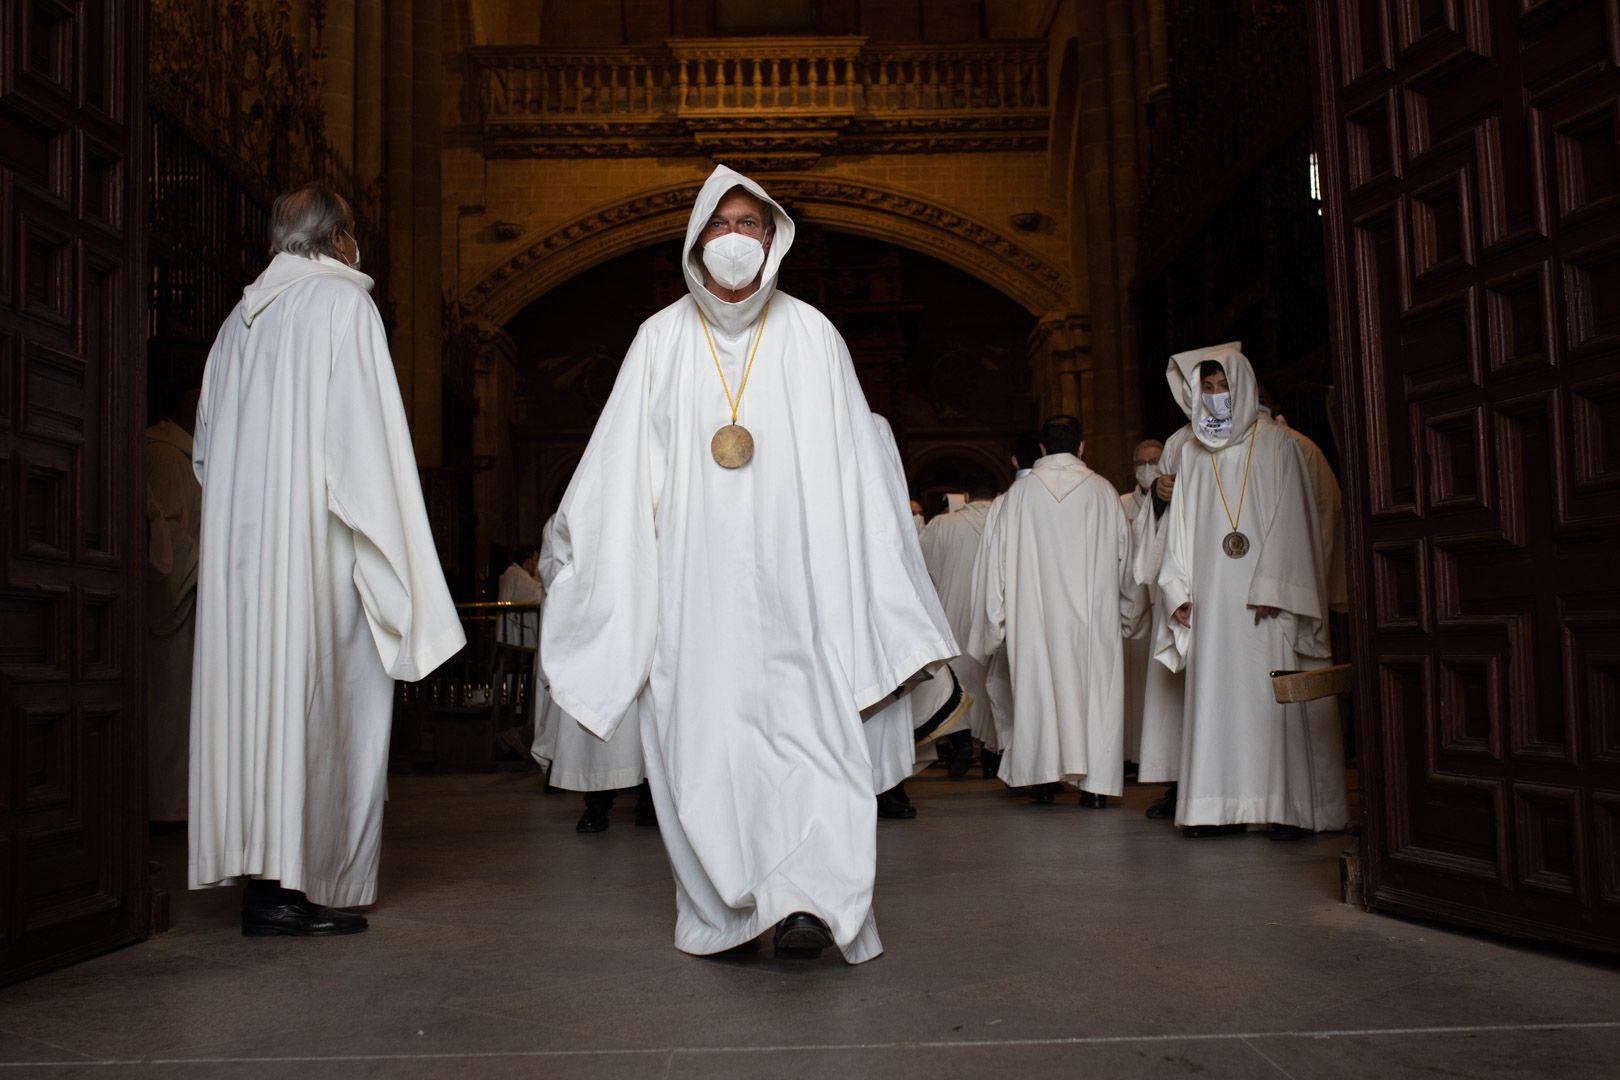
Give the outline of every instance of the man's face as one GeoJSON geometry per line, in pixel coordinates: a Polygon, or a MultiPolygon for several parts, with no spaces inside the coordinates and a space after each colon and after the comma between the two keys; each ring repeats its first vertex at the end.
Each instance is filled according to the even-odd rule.
{"type": "Polygon", "coordinates": [[[700,234],[700,246],[705,246],[711,241],[729,233],[736,232],[760,240],[767,256],[776,230],[769,211],[762,201],[745,190],[738,188],[729,192],[723,197],[700,234]]]}
{"type": "Polygon", "coordinates": [[[1229,391],[1228,381],[1224,370],[1218,370],[1213,373],[1202,377],[1201,382],[1201,391],[1206,394],[1214,394],[1225,393],[1229,391]]]}
{"type": "Polygon", "coordinates": [[[1158,447],[1139,447],[1135,452],[1133,460],[1133,467],[1138,467],[1146,465],[1155,465],[1159,462],[1162,450],[1158,447]]]}

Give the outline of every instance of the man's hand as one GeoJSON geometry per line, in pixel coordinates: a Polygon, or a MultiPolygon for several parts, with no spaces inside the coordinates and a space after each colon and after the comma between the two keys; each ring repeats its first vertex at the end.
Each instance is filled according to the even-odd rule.
{"type": "Polygon", "coordinates": [[[1260,606],[1252,606],[1255,613],[1254,617],[1254,621],[1257,626],[1263,619],[1268,619],[1278,617],[1281,613],[1280,609],[1275,607],[1259,605],[1260,606]]]}
{"type": "Polygon", "coordinates": [[[1192,603],[1189,601],[1179,606],[1173,613],[1174,620],[1180,625],[1185,628],[1190,628],[1190,617],[1192,609],[1192,603]]]}
{"type": "Polygon", "coordinates": [[[1167,502],[1171,499],[1175,482],[1175,474],[1164,474],[1156,479],[1154,489],[1156,495],[1162,501],[1167,502]]]}

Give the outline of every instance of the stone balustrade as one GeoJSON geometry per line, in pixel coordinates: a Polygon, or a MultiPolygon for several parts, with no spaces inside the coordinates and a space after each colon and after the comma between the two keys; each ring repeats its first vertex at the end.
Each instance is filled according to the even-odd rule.
{"type": "MultiPolygon", "coordinates": [[[[1022,148],[1033,139],[1044,145],[1048,101],[1045,42],[1020,40],[959,44],[874,44],[861,37],[765,38],[674,39],[661,46],[594,50],[495,47],[470,50],[487,144],[492,150],[554,156],[665,152],[682,141],[712,149],[718,132],[730,132],[739,140],[813,128],[839,131],[855,142],[884,139],[886,151],[928,150],[931,137],[946,138],[950,150],[1022,148]]],[[[834,146],[823,136],[818,153],[834,146]]]]}

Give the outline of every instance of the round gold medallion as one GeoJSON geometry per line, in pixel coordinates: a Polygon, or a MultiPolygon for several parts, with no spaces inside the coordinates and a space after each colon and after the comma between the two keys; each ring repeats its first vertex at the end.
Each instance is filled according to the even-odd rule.
{"type": "Polygon", "coordinates": [[[1249,552],[1250,542],[1245,534],[1234,530],[1223,538],[1222,545],[1224,553],[1234,559],[1241,559],[1249,552]]]}
{"type": "Polygon", "coordinates": [[[752,458],[754,451],[754,441],[749,431],[741,425],[730,424],[718,429],[711,442],[711,453],[717,463],[726,469],[736,469],[748,463],[752,458]]]}

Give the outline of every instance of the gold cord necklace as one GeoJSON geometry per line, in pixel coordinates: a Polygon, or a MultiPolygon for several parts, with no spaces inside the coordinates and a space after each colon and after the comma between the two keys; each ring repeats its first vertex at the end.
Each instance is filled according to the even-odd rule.
{"type": "Polygon", "coordinates": [[[1231,530],[1222,540],[1222,547],[1225,554],[1234,559],[1242,559],[1248,552],[1251,546],[1248,537],[1239,530],[1246,494],[1255,436],[1258,429],[1257,423],[1251,429],[1237,513],[1234,517],[1226,498],[1214,451],[1208,451],[1217,487],[1231,530]]]}
{"type": "Polygon", "coordinates": [[[741,398],[747,386],[752,367],[762,339],[769,308],[768,300],[762,311],[759,328],[738,390],[734,398],[731,392],[701,306],[697,307],[698,315],[730,408],[731,423],[720,428],[711,439],[711,453],[717,463],[727,469],[737,469],[751,461],[754,451],[754,441],[751,433],[737,422],[741,398]]]}

